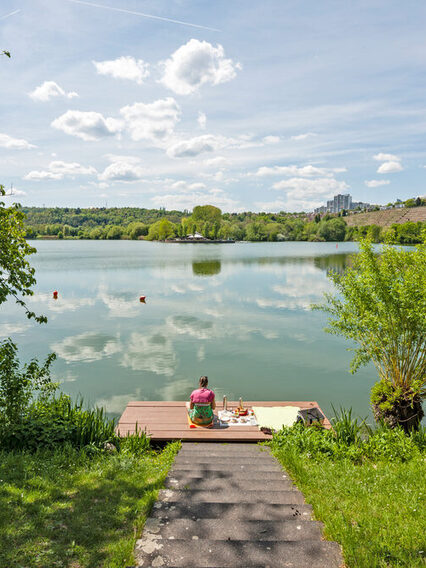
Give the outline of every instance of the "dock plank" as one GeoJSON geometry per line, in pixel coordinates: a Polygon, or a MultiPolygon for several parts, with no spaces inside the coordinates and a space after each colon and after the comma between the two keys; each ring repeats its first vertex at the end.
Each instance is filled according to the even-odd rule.
{"type": "MultiPolygon", "coordinates": [[[[122,436],[132,434],[136,431],[146,431],[153,441],[169,441],[173,440],[192,441],[256,442],[270,440],[272,436],[262,433],[257,426],[240,426],[216,427],[211,429],[197,428],[189,428],[186,410],[185,401],[129,401],[117,425],[117,432],[122,436]]],[[[303,409],[319,406],[315,401],[244,401],[244,406],[248,407],[257,406],[271,407],[276,406],[297,406],[303,409]]],[[[239,406],[237,401],[229,401],[228,407],[233,408],[239,406]]],[[[224,407],[219,401],[216,408],[215,414],[224,407]]],[[[330,422],[325,418],[324,427],[331,428],[330,422]]]]}

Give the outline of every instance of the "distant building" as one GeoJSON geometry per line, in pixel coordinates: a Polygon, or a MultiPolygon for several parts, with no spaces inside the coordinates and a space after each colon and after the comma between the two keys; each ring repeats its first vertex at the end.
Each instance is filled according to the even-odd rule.
{"type": "Polygon", "coordinates": [[[332,200],[328,200],[326,206],[322,206],[314,210],[314,213],[321,213],[319,214],[328,213],[339,213],[344,209],[349,211],[352,207],[352,196],[349,194],[339,194],[334,196],[332,200]]]}
{"type": "Polygon", "coordinates": [[[368,209],[372,208],[370,203],[360,202],[352,202],[352,204],[351,209],[354,210],[361,209],[359,210],[368,209]]]}

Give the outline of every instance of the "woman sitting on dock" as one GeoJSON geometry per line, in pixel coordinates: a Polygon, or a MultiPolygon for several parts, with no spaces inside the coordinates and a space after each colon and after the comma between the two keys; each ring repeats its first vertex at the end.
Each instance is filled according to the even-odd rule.
{"type": "Polygon", "coordinates": [[[190,402],[188,406],[188,413],[190,418],[193,423],[203,426],[208,426],[213,424],[213,411],[216,407],[215,402],[215,395],[213,391],[207,388],[208,384],[208,376],[202,376],[199,380],[199,388],[193,391],[190,396],[190,402]]]}

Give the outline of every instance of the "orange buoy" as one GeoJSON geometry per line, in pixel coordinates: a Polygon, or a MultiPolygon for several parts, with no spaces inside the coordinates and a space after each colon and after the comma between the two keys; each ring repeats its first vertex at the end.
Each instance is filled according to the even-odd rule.
{"type": "Polygon", "coordinates": [[[53,293],[53,299],[57,300],[58,298],[58,291],[55,290],[53,293]]]}
{"type": "Polygon", "coordinates": [[[141,303],[146,303],[146,296],[140,296],[139,300],[140,300],[141,303]]]}

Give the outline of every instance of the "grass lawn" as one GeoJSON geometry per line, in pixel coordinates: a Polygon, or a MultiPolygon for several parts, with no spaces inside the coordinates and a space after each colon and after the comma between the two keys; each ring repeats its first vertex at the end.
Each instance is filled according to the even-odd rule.
{"type": "Polygon", "coordinates": [[[326,538],[342,544],[346,565],[350,568],[401,567],[412,568],[426,566],[426,461],[424,455],[408,462],[390,461],[355,463],[347,459],[333,460],[327,458],[311,460],[287,448],[275,450],[275,455],[293,477],[298,487],[304,494],[307,502],[313,505],[315,517],[324,522],[326,538]]]}
{"type": "Polygon", "coordinates": [[[178,447],[173,443],[159,454],[148,454],[138,457],[126,453],[97,455],[90,457],[82,451],[66,450],[33,454],[0,452],[0,568],[60,567],[81,568],[122,568],[131,563],[135,538],[139,536],[147,514],[154,502],[178,447]]]}

